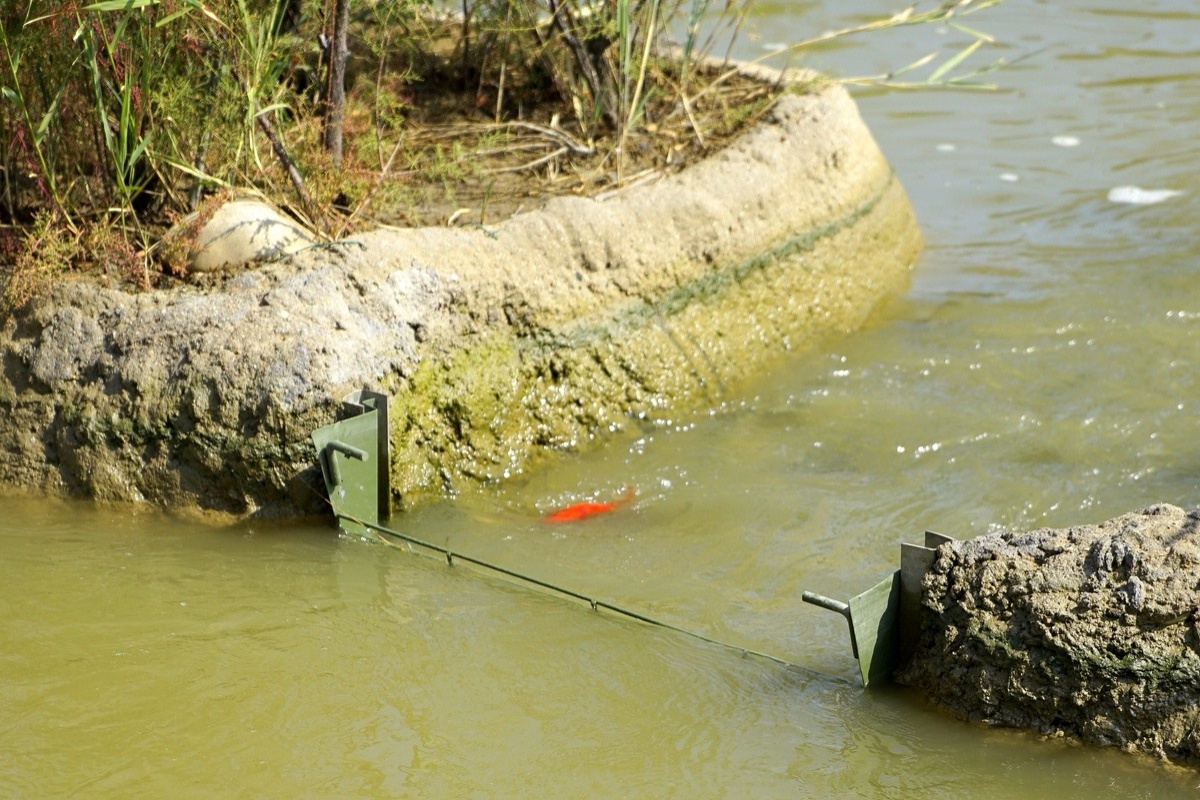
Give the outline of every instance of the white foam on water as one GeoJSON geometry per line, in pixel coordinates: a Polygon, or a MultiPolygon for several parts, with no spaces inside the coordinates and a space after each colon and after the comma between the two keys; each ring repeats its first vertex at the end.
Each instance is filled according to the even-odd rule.
{"type": "Polygon", "coordinates": [[[1014,173],[1006,172],[999,175],[999,180],[1007,182],[1017,182],[1020,180],[1020,176],[1014,173]]]}
{"type": "Polygon", "coordinates": [[[1082,142],[1078,137],[1069,135],[1059,135],[1053,137],[1051,140],[1053,144],[1062,147],[1076,147],[1082,142]]]}
{"type": "Polygon", "coordinates": [[[1108,193],[1107,198],[1110,202],[1126,204],[1147,205],[1159,203],[1185,193],[1181,190],[1161,189],[1145,189],[1135,186],[1121,186],[1111,189],[1108,193]]]}

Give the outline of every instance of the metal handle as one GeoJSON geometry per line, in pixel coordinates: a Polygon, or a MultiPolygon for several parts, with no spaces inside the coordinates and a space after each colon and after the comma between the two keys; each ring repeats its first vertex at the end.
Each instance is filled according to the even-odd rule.
{"type": "Polygon", "coordinates": [[[325,447],[342,453],[349,457],[362,461],[367,461],[369,456],[368,452],[337,440],[331,440],[325,447]]]}
{"type": "Polygon", "coordinates": [[[843,616],[848,624],[853,655],[856,659],[859,657],[858,648],[850,606],[846,603],[809,591],[803,591],[802,596],[803,601],[835,612],[843,616]]]}
{"type": "Polygon", "coordinates": [[[849,618],[850,608],[848,604],[833,599],[810,591],[804,591],[802,595],[802,601],[819,606],[838,613],[849,618]]]}
{"type": "Polygon", "coordinates": [[[340,487],[342,482],[337,460],[330,451],[339,452],[350,458],[356,459],[364,462],[368,460],[368,453],[361,449],[337,440],[332,440],[326,444],[325,456],[329,469],[331,488],[340,487]]]}

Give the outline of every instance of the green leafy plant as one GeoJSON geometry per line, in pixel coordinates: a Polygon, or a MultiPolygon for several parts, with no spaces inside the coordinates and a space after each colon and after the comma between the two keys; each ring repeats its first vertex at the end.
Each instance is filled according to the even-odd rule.
{"type": "Polygon", "coordinates": [[[58,278],[67,268],[78,247],[80,234],[65,224],[54,211],[44,210],[37,213],[32,223],[27,229],[16,251],[15,263],[12,269],[0,282],[0,309],[8,311],[21,306],[33,298],[48,293],[58,278]]]}
{"type": "Polygon", "coordinates": [[[62,51],[53,41],[53,31],[38,30],[34,0],[29,0],[23,9],[14,7],[0,21],[0,45],[4,54],[5,83],[0,89],[4,101],[0,108],[0,121],[8,135],[1,145],[5,180],[5,206],[10,218],[16,218],[23,183],[30,181],[35,185],[41,204],[54,210],[58,217],[70,223],[69,204],[60,183],[59,159],[63,110],[62,102],[70,86],[71,70],[78,58],[62,51]],[[53,68],[53,62],[59,59],[58,68],[53,68]]]}
{"type": "Polygon", "coordinates": [[[115,13],[116,20],[92,19],[79,11],[76,15],[79,25],[73,38],[82,45],[83,59],[90,74],[97,126],[102,133],[108,164],[108,172],[116,207],[121,211],[132,210],[135,201],[153,178],[153,171],[147,167],[145,158],[152,131],[148,92],[153,89],[151,77],[159,66],[156,59],[147,58],[153,52],[147,40],[150,32],[138,11],[125,9],[115,13]]]}

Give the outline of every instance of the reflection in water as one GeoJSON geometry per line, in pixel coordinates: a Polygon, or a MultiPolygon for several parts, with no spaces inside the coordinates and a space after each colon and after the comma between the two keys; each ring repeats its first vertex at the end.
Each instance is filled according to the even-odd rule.
{"type": "MultiPolygon", "coordinates": [[[[1111,202],[1114,187],[1190,189],[1198,141],[1178,134],[1200,114],[1193,64],[1200,19],[1188,4],[1010,0],[975,21],[1014,54],[1037,54],[998,76],[999,94],[862,92],[861,108],[913,198],[930,244],[909,293],[882,310],[868,330],[791,359],[708,414],[625,430],[605,450],[402,519],[419,536],[811,668],[815,673],[791,671],[394,550],[334,536],[327,524],[213,530],[153,515],[7,499],[0,537],[6,575],[0,593],[1,796],[662,797],[1194,797],[1195,776],[1121,754],[947,720],[904,691],[855,688],[844,621],[800,604],[804,588],[846,598],[894,567],[899,543],[929,527],[960,538],[992,529],[1094,522],[1156,501],[1195,504],[1200,453],[1195,410],[1199,306],[1196,191],[1151,205],[1111,202]],[[539,517],[557,504],[618,495],[628,483],[639,487],[631,506],[569,526],[547,526],[539,517]]],[[[954,38],[949,28],[864,40],[813,54],[814,64],[842,74],[875,74],[954,38]]],[[[835,4],[777,3],[750,30],[763,44],[842,25],[879,4],[860,0],[835,4]]]]}

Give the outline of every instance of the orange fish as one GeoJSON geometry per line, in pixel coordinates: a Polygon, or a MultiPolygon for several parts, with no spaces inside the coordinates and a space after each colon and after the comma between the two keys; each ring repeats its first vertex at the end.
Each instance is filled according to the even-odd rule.
{"type": "Polygon", "coordinates": [[[635,487],[631,485],[626,488],[625,494],[617,500],[606,502],[598,502],[586,501],[573,504],[547,514],[544,518],[546,522],[575,522],[599,514],[610,512],[631,502],[635,495],[635,487]]]}

